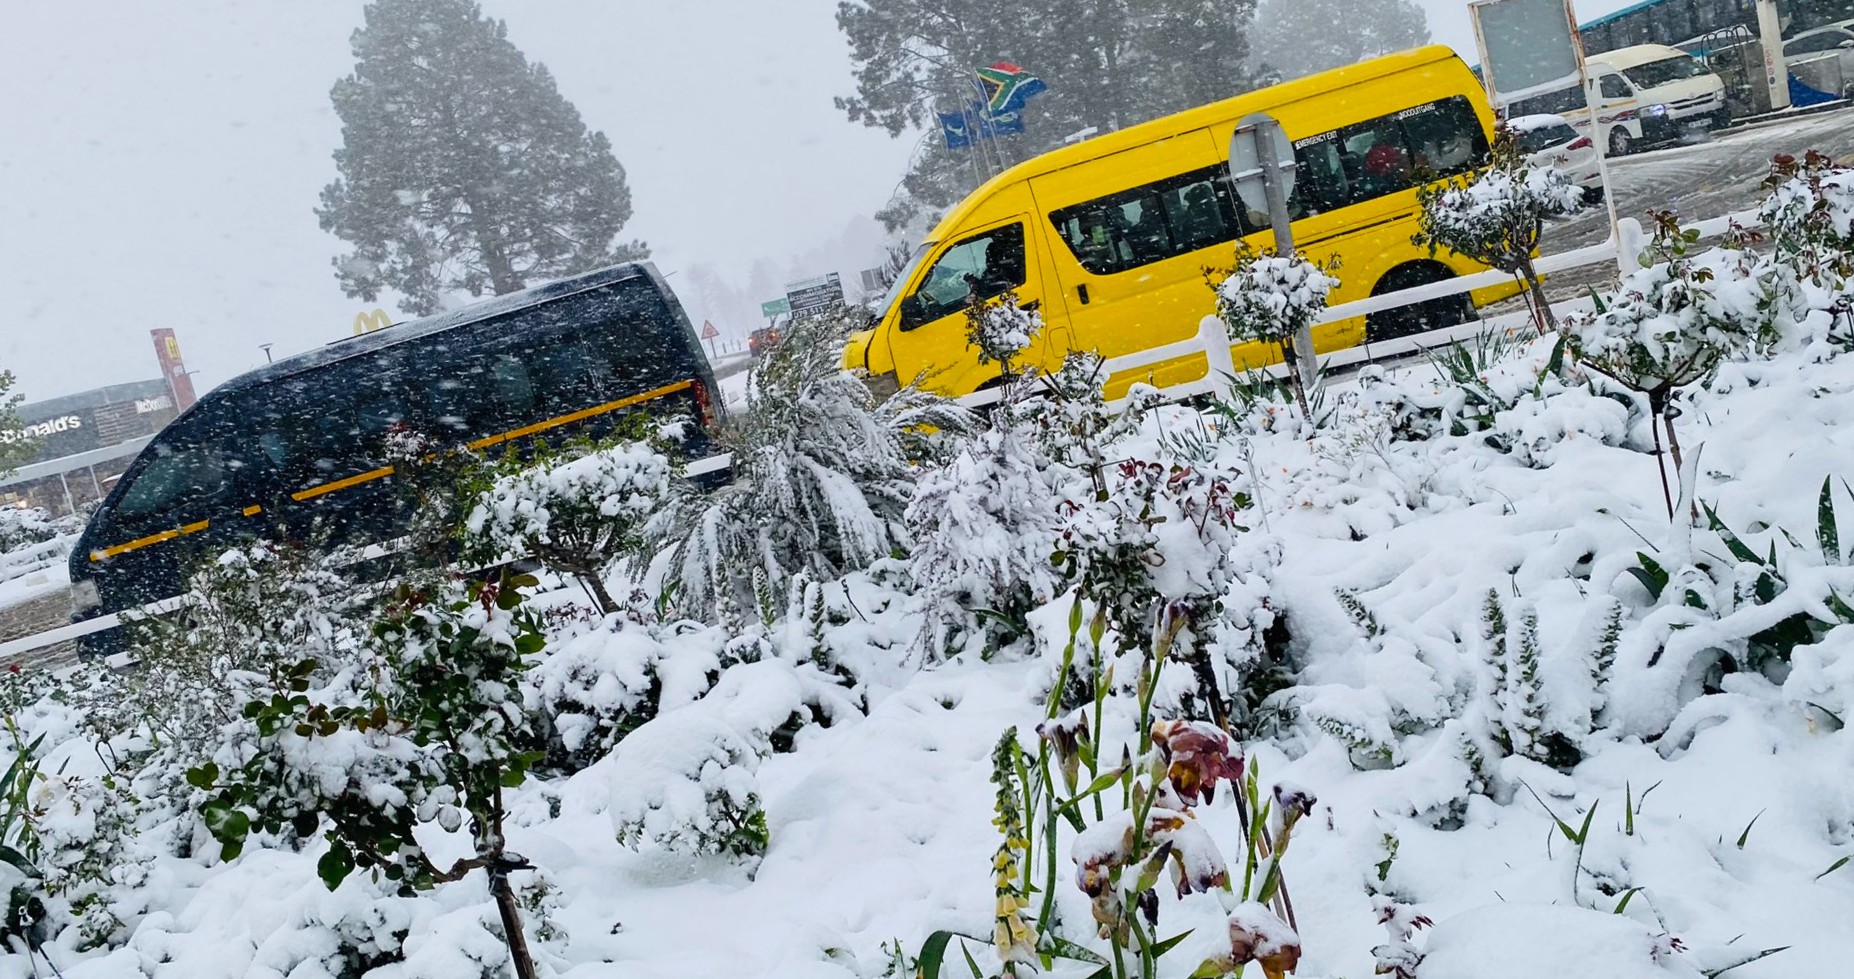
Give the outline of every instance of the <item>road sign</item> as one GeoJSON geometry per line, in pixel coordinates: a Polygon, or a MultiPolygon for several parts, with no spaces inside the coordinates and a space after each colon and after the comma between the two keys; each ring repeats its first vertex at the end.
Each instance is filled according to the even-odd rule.
{"type": "Polygon", "coordinates": [[[787,285],[787,298],[792,316],[797,317],[817,313],[835,307],[842,307],[845,303],[840,277],[836,272],[831,274],[787,285]]]}
{"type": "Polygon", "coordinates": [[[1279,171],[1281,183],[1281,194],[1284,200],[1292,191],[1295,169],[1293,148],[1279,122],[1269,115],[1257,113],[1244,118],[1232,135],[1230,147],[1230,174],[1240,198],[1250,210],[1266,215],[1270,210],[1264,178],[1266,168],[1279,171]]]}
{"type": "Polygon", "coordinates": [[[788,299],[782,297],[773,301],[763,302],[761,306],[763,316],[770,320],[782,315],[790,314],[791,310],[791,305],[788,299]]]}
{"type": "Polygon", "coordinates": [[[705,320],[701,336],[702,340],[711,340],[719,337],[719,331],[711,322],[705,320]]]}

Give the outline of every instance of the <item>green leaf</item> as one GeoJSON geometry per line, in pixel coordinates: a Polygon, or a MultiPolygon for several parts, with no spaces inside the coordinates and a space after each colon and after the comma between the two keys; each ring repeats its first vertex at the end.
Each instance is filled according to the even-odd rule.
{"type": "Polygon", "coordinates": [[[1612,913],[1619,915],[1624,913],[1629,903],[1635,894],[1639,893],[1644,888],[1638,887],[1632,887],[1624,892],[1612,913]]]}
{"type": "Polygon", "coordinates": [[[1570,335],[1562,332],[1554,344],[1546,369],[1552,374],[1561,373],[1567,345],[1570,335]]]}
{"type": "Polygon", "coordinates": [[[1670,575],[1659,563],[1642,551],[1637,553],[1639,567],[1627,570],[1641,582],[1654,600],[1658,601],[1670,580],[1670,575]]]}
{"type": "Polygon", "coordinates": [[[1123,768],[1116,767],[1100,774],[1085,788],[1072,797],[1058,803],[1057,809],[1067,809],[1086,799],[1103,791],[1119,782],[1124,772],[1123,768]]]}
{"type": "Polygon", "coordinates": [[[346,843],[337,838],[331,841],[330,849],[317,861],[317,872],[319,877],[331,891],[336,889],[339,885],[355,868],[355,858],[346,843]]]}
{"type": "Polygon", "coordinates": [[[1718,533],[1732,554],[1744,563],[1763,565],[1763,560],[1729,529],[1710,506],[1702,504],[1702,509],[1707,516],[1710,528],[1718,533]]]}
{"type": "Polygon", "coordinates": [[[1571,842],[1580,845],[1587,841],[1590,828],[1595,814],[1600,804],[1600,800],[1596,800],[1587,812],[1584,820],[1576,836],[1571,842]]]}
{"type": "Polygon", "coordinates": [[[198,767],[190,769],[186,772],[186,780],[189,785],[202,790],[210,790],[218,779],[219,771],[215,763],[209,761],[198,767]]]}
{"type": "Polygon", "coordinates": [[[41,872],[31,860],[23,853],[10,845],[0,845],[0,861],[12,866],[28,877],[37,879],[43,876],[41,872]]]}
{"type": "Polygon", "coordinates": [[[1854,861],[1854,856],[1844,856],[1839,859],[1829,866],[1826,870],[1815,876],[1814,880],[1818,880],[1846,866],[1852,861],[1854,861]]]}
{"type": "Polygon", "coordinates": [[[974,979],[986,979],[983,972],[972,955],[963,938],[959,946],[962,952],[974,979]]]}
{"type": "Polygon", "coordinates": [[[1709,979],[1713,979],[1725,973],[1786,950],[1788,946],[1770,948],[1744,956],[1740,960],[1719,968],[1704,971],[1703,975],[1709,979]]]}
{"type": "Polygon", "coordinates": [[[1152,958],[1157,959],[1176,946],[1191,934],[1191,930],[1187,931],[1164,940],[1152,946],[1151,951],[1152,958]]]}
{"type": "Polygon", "coordinates": [[[1840,548],[1838,538],[1838,525],[1830,478],[1825,478],[1820,492],[1818,506],[1818,538],[1825,560],[1830,564],[1838,565],[1842,563],[1840,548]]]}
{"type": "Polygon", "coordinates": [[[1188,979],[1218,979],[1229,974],[1229,970],[1226,967],[1227,963],[1223,960],[1213,957],[1205,960],[1189,975],[1188,979]]]}
{"type": "MultiPolygon", "coordinates": [[[[1635,807],[1632,795],[1632,788],[1629,782],[1625,780],[1625,835],[1633,837],[1635,833],[1635,807]]],[[[1624,900],[1626,904],[1627,897],[1625,896],[1624,900]]]]}
{"type": "MultiPolygon", "coordinates": [[[[1536,792],[1524,780],[1520,780],[1520,784],[1528,791],[1554,822],[1562,834],[1573,844],[1580,842],[1577,831],[1573,830],[1568,823],[1557,816],[1536,792]]],[[[1589,824],[1589,819],[1587,815],[1585,825],[1586,831],[1589,824]]],[[[1592,814],[1595,810],[1593,805],[1592,814]]]]}
{"type": "Polygon", "coordinates": [[[1746,845],[1753,826],[1766,810],[1761,810],[1747,825],[1737,840],[1736,845],[1738,849],[1743,850],[1746,845]]]}
{"type": "Polygon", "coordinates": [[[1049,956],[1099,965],[1108,965],[1108,960],[1089,949],[1061,937],[1046,933],[1039,947],[1038,951],[1049,956]]]}
{"type": "Polygon", "coordinates": [[[952,931],[941,930],[934,932],[924,941],[916,958],[921,979],[939,979],[947,945],[954,936],[952,931]]]}

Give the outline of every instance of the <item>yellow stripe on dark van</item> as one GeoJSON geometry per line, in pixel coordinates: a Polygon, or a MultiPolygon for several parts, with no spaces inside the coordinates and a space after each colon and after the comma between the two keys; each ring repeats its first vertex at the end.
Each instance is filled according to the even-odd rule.
{"type": "Polygon", "coordinates": [[[169,530],[96,551],[91,551],[90,560],[94,562],[184,535],[196,533],[207,529],[210,521],[201,521],[169,530]]]}
{"type": "Polygon", "coordinates": [[[694,385],[694,380],[685,380],[629,397],[547,420],[507,432],[477,440],[467,444],[470,449],[480,449],[628,407],[689,389],[694,385]]]}
{"type": "MultiPolygon", "coordinates": [[[[470,449],[480,449],[541,432],[687,390],[693,387],[694,380],[685,380],[639,394],[557,417],[468,443],[470,449]]],[[[209,521],[202,521],[92,552],[89,560],[96,561],[204,530],[209,526],[209,521]]],[[[396,471],[393,466],[388,466],[314,487],[291,494],[293,501],[302,502],[391,475],[396,471]]],[[[245,516],[253,516],[261,512],[261,506],[252,505],[242,511],[245,516]]]]}

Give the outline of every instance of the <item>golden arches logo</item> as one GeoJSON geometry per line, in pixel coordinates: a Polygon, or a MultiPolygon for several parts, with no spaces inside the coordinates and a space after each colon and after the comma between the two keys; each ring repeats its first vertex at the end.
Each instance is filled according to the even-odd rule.
{"type": "Polygon", "coordinates": [[[375,309],[371,311],[364,311],[356,315],[353,326],[353,334],[357,336],[383,329],[392,325],[391,320],[387,313],[381,309],[375,309]]]}

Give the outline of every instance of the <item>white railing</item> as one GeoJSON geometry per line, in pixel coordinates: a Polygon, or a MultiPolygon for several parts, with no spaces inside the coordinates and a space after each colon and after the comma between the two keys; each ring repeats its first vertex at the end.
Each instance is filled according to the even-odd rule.
{"type": "MultiPolygon", "coordinates": [[[[1105,360],[1104,371],[1111,376],[1189,357],[1204,356],[1209,362],[1205,377],[1159,389],[1169,400],[1181,400],[1207,394],[1226,398],[1236,375],[1226,326],[1217,316],[1206,316],[1193,338],[1105,360]]],[[[1491,287],[1512,285],[1515,277],[1496,269],[1330,306],[1315,324],[1328,324],[1491,287]]],[[[1643,226],[1634,218],[1619,220],[1616,234],[1600,243],[1540,257],[1533,264],[1542,276],[1614,261],[1621,276],[1639,269],[1638,257],[1647,240],[1643,226]]],[[[1366,343],[1328,353],[1320,358],[1321,371],[1396,357],[1476,336],[1493,322],[1476,320],[1453,327],[1376,343],[1366,343]]],[[[1753,228],[1760,225],[1755,212],[1742,212],[1685,226],[1707,238],[1720,237],[1734,226],[1753,228]]],[[[993,405],[1001,398],[1001,390],[992,387],[957,399],[961,405],[976,409],[993,405]]],[[[1280,362],[1258,370],[1270,376],[1284,376],[1285,367],[1280,362]]],[[[1553,308],[1582,306],[1587,300],[1572,299],[1553,303],[1553,308]]]]}
{"type": "MultiPolygon", "coordinates": [[[[1204,356],[1209,364],[1205,377],[1160,389],[1168,399],[1181,400],[1206,394],[1227,397],[1236,376],[1227,327],[1218,317],[1206,316],[1193,338],[1105,360],[1109,375],[1146,368],[1185,357],[1204,356]]],[[[1502,272],[1489,271],[1371,297],[1329,308],[1318,322],[1330,323],[1495,286],[1512,284],[1513,277],[1502,272]]],[[[1518,313],[1490,321],[1475,321],[1394,340],[1337,350],[1319,359],[1322,370],[1396,357],[1474,336],[1489,327],[1522,321],[1530,314],[1518,313]]],[[[1616,235],[1601,243],[1541,257],[1534,266],[1543,275],[1614,261],[1620,275],[1633,272],[1645,238],[1641,224],[1633,219],[1622,219],[1616,235]]],[[[105,616],[0,644],[0,660],[118,626],[125,617],[162,614],[186,604],[186,595],[139,608],[105,616]]],[[[1748,228],[1759,226],[1754,212],[1744,212],[1689,225],[1707,239],[1724,235],[1734,224],[1748,228]]],[[[978,409],[997,403],[1001,391],[993,388],[959,398],[958,404],[978,409]]],[[[686,471],[691,475],[723,469],[732,463],[727,455],[718,455],[691,464],[686,471]]],[[[1552,304],[1555,308],[1580,306],[1588,300],[1570,300],[1552,304]]],[[[1278,363],[1262,370],[1279,377],[1285,368],[1278,363]]]]}

